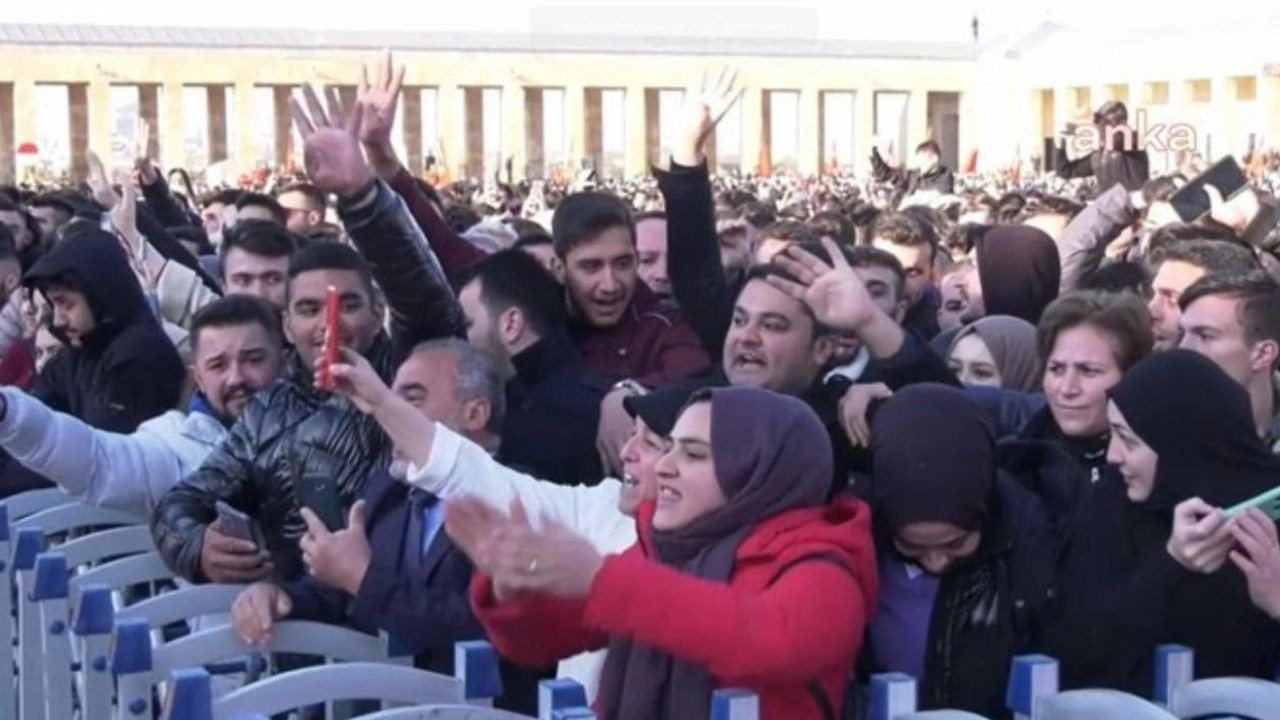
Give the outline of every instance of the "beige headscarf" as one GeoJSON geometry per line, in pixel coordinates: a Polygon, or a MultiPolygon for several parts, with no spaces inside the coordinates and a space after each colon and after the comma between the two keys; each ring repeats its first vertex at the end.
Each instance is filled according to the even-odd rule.
{"type": "Polygon", "coordinates": [[[1012,316],[994,315],[979,320],[966,326],[957,333],[948,349],[948,358],[961,339],[976,333],[987,347],[1001,374],[1002,388],[1027,392],[1037,390],[1041,377],[1035,326],[1024,320],[1012,316]]]}

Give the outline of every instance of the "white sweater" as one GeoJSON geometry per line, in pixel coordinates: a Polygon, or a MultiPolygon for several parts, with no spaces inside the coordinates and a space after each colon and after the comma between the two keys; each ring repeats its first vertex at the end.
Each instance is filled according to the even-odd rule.
{"type": "MultiPolygon", "coordinates": [[[[622,483],[611,477],[594,486],[563,486],[540,480],[501,465],[482,448],[438,423],[428,462],[424,467],[410,466],[408,482],[443,499],[467,495],[476,497],[505,512],[517,496],[535,524],[542,517],[553,518],[588,539],[597,550],[604,554],[618,554],[634,545],[637,539],[634,519],[621,513],[617,508],[622,483]]],[[[559,664],[558,677],[576,679],[586,688],[589,702],[593,701],[605,653],[598,651],[569,658],[559,664]]]]}

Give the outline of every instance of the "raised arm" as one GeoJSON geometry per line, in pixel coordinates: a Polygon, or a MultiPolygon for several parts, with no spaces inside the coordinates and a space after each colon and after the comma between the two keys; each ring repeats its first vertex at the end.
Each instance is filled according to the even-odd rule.
{"type": "Polygon", "coordinates": [[[720,357],[731,320],[736,291],[727,281],[721,260],[716,230],[710,181],[706,165],[705,146],[716,125],[742,93],[734,89],[736,77],[725,71],[714,85],[708,86],[705,76],[701,87],[691,89],[687,94],[686,121],[681,141],[673,153],[669,172],[655,171],[664,198],[668,222],[668,266],[674,295],[681,308],[681,313],[711,357],[720,357]]]}

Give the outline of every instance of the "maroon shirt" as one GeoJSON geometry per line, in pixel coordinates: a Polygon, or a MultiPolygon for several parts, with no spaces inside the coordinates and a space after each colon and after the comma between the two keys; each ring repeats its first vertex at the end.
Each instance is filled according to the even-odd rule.
{"type": "Polygon", "coordinates": [[[681,318],[678,309],[664,303],[641,282],[637,281],[635,293],[631,304],[617,325],[603,329],[591,326],[579,319],[572,320],[570,326],[571,335],[587,366],[604,377],[611,384],[627,378],[651,388],[669,384],[677,380],[706,373],[711,369],[711,362],[694,333],[681,318]]]}

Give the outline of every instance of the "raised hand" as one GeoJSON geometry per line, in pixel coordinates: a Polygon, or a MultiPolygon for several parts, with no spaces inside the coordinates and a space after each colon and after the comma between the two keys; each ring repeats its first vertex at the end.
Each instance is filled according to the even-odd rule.
{"type": "Polygon", "coordinates": [[[373,70],[371,83],[369,64],[364,65],[361,82],[357,92],[357,104],[363,117],[360,138],[371,164],[381,177],[387,179],[399,171],[400,163],[395,154],[391,136],[406,69],[404,65],[394,68],[391,51],[387,50],[385,55],[373,70]]]}
{"type": "Polygon", "coordinates": [[[158,178],[158,174],[149,156],[150,141],[152,129],[150,123],[144,119],[139,119],[134,146],[134,167],[137,172],[142,183],[146,185],[152,185],[158,178]]]}
{"type": "Polygon", "coordinates": [[[331,532],[311,509],[303,507],[300,512],[309,530],[298,543],[310,575],[325,584],[343,590],[353,596],[357,594],[371,561],[372,551],[367,534],[365,515],[365,502],[359,499],[350,509],[346,528],[331,532]]]}
{"type": "Polygon", "coordinates": [[[307,109],[303,109],[294,97],[290,98],[291,115],[304,142],[304,160],[308,176],[321,191],[336,193],[340,198],[351,199],[364,188],[372,177],[360,147],[363,113],[359,112],[359,102],[344,114],[335,93],[330,92],[328,113],[322,105],[314,89],[310,84],[304,84],[302,90],[307,109]]]}
{"type": "Polygon", "coordinates": [[[704,70],[698,85],[688,88],[685,94],[684,113],[685,117],[681,142],[673,152],[674,161],[683,166],[699,166],[704,159],[704,146],[719,122],[742,94],[745,89],[736,87],[738,73],[725,66],[713,80],[704,70]]]}
{"type": "Polygon", "coordinates": [[[86,154],[86,158],[88,170],[86,181],[92,192],[94,200],[104,207],[109,211],[114,208],[119,198],[112,186],[103,162],[94,151],[90,150],[86,154]]]}
{"type": "Polygon", "coordinates": [[[829,263],[794,244],[774,258],[772,262],[793,276],[795,281],[775,275],[768,276],[766,280],[771,286],[808,305],[818,322],[838,331],[856,332],[877,318],[880,313],[866,288],[834,241],[826,237],[821,241],[833,261],[829,263]]]}

